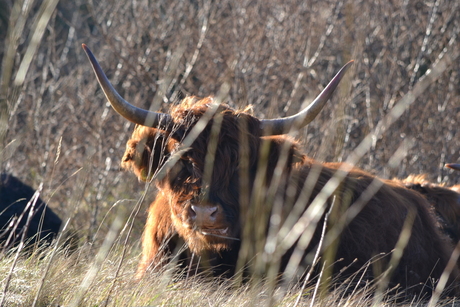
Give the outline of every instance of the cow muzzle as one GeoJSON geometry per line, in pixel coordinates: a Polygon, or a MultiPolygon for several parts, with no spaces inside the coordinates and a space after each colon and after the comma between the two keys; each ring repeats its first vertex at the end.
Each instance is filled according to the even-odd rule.
{"type": "Polygon", "coordinates": [[[229,226],[226,222],[224,211],[221,205],[216,204],[204,203],[200,203],[198,204],[190,204],[187,208],[186,216],[187,216],[185,223],[188,227],[207,237],[229,238],[229,226]]]}
{"type": "Polygon", "coordinates": [[[197,205],[191,205],[188,209],[188,214],[190,221],[195,227],[200,228],[215,228],[216,224],[220,218],[220,216],[222,213],[220,208],[216,205],[205,206],[197,205]]]}

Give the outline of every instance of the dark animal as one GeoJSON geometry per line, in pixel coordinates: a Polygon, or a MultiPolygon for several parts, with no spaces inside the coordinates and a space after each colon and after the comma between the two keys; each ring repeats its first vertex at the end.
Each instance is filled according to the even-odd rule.
{"type": "MultiPolygon", "coordinates": [[[[141,181],[154,179],[159,190],[156,200],[151,204],[142,240],[143,254],[137,276],[142,276],[149,267],[159,266],[171,250],[169,239],[176,234],[184,240],[190,250],[199,255],[212,255],[212,264],[234,269],[245,244],[266,257],[266,261],[279,260],[279,272],[287,274],[294,268],[303,268],[311,264],[310,256],[320,245],[323,225],[327,231],[323,249],[334,252],[336,261],[333,267],[334,276],[348,277],[359,271],[372,259],[379,258],[366,273],[365,279],[379,276],[386,268],[406,221],[411,221],[411,234],[398,265],[393,270],[389,285],[402,287],[411,293],[430,293],[434,284],[430,281],[439,279],[450,257],[451,248],[436,227],[427,202],[421,195],[395,182],[381,180],[362,170],[339,163],[321,163],[304,155],[295,141],[283,135],[291,129],[299,129],[314,119],[331,95],[344,73],[344,67],[309,107],[294,116],[280,119],[262,120],[253,116],[248,112],[235,110],[224,104],[215,105],[212,98],[187,97],[167,113],[157,113],[137,108],[128,103],[115,91],[89,49],[83,45],[104,93],[116,111],[129,120],[138,124],[127,146],[121,165],[136,174],[141,181]],[[251,239],[258,236],[264,238],[271,236],[277,239],[263,243],[251,239]],[[344,175],[339,185],[331,184],[336,173],[344,175]],[[327,236],[339,229],[339,237],[327,236]],[[325,193],[327,198],[321,201],[316,197],[325,193]],[[340,168],[347,168],[347,172],[340,172],[340,168]],[[330,188],[330,193],[325,192],[324,187],[330,188]]],[[[449,285],[457,291],[457,269],[455,268],[449,285]]]]}
{"type": "Polygon", "coordinates": [[[25,231],[24,242],[28,248],[36,244],[50,244],[59,232],[61,225],[61,219],[39,198],[38,198],[33,209],[30,221],[27,228],[26,226],[31,207],[26,205],[33,199],[35,191],[29,186],[20,181],[19,179],[9,174],[2,173],[0,180],[0,251],[16,245],[19,243],[25,231]]]}

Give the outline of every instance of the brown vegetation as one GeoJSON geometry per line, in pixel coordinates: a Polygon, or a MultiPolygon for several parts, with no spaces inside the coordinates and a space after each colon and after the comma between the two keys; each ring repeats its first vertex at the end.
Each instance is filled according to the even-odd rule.
{"type": "MultiPolygon", "coordinates": [[[[357,61],[329,106],[318,118],[296,136],[305,152],[318,161],[344,161],[351,158],[358,167],[384,178],[404,178],[411,174],[427,173],[429,181],[449,186],[460,183],[460,173],[442,167],[447,162],[458,162],[460,157],[459,116],[459,51],[460,11],[458,1],[331,2],[327,1],[142,1],[60,1],[55,10],[44,7],[56,1],[0,1],[0,55],[2,62],[0,81],[0,154],[2,171],[12,173],[34,187],[44,182],[42,197],[65,220],[70,217],[70,227],[78,230],[83,245],[88,244],[88,255],[95,254],[111,227],[124,231],[114,236],[123,247],[132,245],[136,249],[143,225],[145,209],[132,198],[147,199],[142,206],[151,202],[154,192],[142,193],[149,185],[139,185],[129,174],[120,172],[118,163],[133,127],[111,111],[95,82],[80,43],[86,43],[98,51],[96,55],[107,64],[109,78],[128,101],[138,106],[155,110],[168,110],[180,91],[204,97],[212,93],[220,94],[235,110],[252,104],[255,117],[264,118],[294,114],[317,93],[341,64],[352,58],[357,61]],[[389,127],[383,120],[409,91],[417,87],[436,66],[443,67],[438,78],[423,85],[424,92],[389,127]],[[447,65],[436,65],[436,60],[454,57],[447,65]],[[117,228],[120,221],[128,223],[126,228],[117,228]]],[[[113,275],[116,279],[120,271],[114,269],[113,275]]],[[[91,264],[92,256],[84,260],[91,264]]]]}

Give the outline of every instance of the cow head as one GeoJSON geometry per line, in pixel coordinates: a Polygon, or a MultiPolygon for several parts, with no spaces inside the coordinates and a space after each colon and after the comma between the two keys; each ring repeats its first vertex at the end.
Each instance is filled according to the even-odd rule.
{"type": "Polygon", "coordinates": [[[83,44],[99,82],[107,98],[117,112],[137,125],[131,138],[128,142],[121,164],[123,168],[133,171],[140,180],[149,180],[153,178],[161,192],[167,195],[173,227],[185,240],[192,251],[199,253],[204,250],[218,251],[229,248],[240,236],[240,209],[247,205],[240,199],[241,165],[244,164],[248,178],[246,188],[250,189],[256,175],[261,145],[264,141],[270,142],[269,168],[275,166],[282,146],[288,147],[287,166],[300,161],[304,158],[298,151],[295,143],[285,137],[273,136],[287,133],[292,128],[297,129],[311,122],[323,107],[340,81],[350,63],[344,66],[312,104],[294,116],[268,120],[262,120],[255,117],[247,110],[237,111],[224,104],[215,105],[211,97],[200,99],[196,97],[187,97],[166,114],[140,109],[126,102],[115,90],[108,80],[90,50],[83,44]]]}

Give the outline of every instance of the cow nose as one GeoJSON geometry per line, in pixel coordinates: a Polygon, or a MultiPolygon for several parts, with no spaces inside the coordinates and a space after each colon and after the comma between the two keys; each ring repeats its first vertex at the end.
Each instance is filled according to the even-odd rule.
{"type": "Polygon", "coordinates": [[[203,206],[191,205],[190,210],[190,215],[192,219],[198,227],[207,226],[211,226],[215,223],[218,210],[218,206],[203,206]]]}

